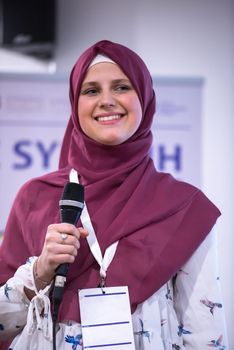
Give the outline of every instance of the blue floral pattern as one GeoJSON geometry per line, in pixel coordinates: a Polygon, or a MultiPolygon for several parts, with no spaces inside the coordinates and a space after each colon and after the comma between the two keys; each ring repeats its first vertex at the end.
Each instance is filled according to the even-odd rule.
{"type": "Polygon", "coordinates": [[[82,334],[79,334],[74,337],[75,336],[66,335],[65,340],[67,343],[72,344],[72,350],[77,350],[77,347],[80,346],[81,346],[82,349],[82,334]]]}

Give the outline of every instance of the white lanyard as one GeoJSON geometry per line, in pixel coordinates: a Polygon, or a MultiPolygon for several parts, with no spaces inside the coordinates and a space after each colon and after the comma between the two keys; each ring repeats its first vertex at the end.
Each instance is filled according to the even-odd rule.
{"type": "MultiPolygon", "coordinates": [[[[89,234],[87,238],[88,243],[91,251],[93,255],[100,267],[100,274],[102,283],[103,283],[106,277],[106,273],[109,266],[115,254],[119,241],[115,242],[108,247],[105,252],[103,258],[101,251],[95,232],[88,212],[87,207],[86,205],[85,205],[81,214],[81,220],[83,227],[87,230],[89,234]]],[[[79,183],[78,175],[76,170],[72,169],[71,169],[69,177],[71,182],[79,183]]]]}

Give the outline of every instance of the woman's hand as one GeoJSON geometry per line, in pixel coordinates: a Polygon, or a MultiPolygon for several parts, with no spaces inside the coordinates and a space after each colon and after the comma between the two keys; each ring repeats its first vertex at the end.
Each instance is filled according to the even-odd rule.
{"type": "Polygon", "coordinates": [[[36,265],[36,281],[39,285],[40,280],[46,282],[50,283],[54,276],[56,268],[61,264],[66,263],[73,263],[80,247],[80,238],[87,237],[88,233],[84,228],[78,228],[71,224],[65,223],[60,223],[58,224],[53,224],[48,226],[47,232],[45,238],[44,245],[41,254],[38,259],[36,265]]]}

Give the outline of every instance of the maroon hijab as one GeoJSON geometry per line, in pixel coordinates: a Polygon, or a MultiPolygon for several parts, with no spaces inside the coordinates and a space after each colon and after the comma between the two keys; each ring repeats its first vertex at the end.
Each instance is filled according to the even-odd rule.
{"type": "MultiPolygon", "coordinates": [[[[18,194],[10,215],[0,253],[0,261],[1,281],[6,280],[29,255],[39,255],[42,247],[47,225],[59,221],[58,203],[64,184],[68,179],[69,170],[73,167],[78,171],[81,183],[85,186],[85,200],[102,252],[112,243],[119,240],[119,244],[114,258],[107,272],[107,286],[129,285],[131,306],[133,312],[137,305],[147,299],[175,274],[189,258],[208,234],[220,214],[218,210],[200,190],[188,184],[175,180],[171,175],[157,172],[149,154],[152,141],[151,125],[155,111],[155,96],[152,85],[152,80],[147,68],[139,56],[124,46],[104,40],[97,43],[84,52],[77,61],[71,73],[70,84],[71,115],[64,138],[60,158],[60,167],[58,171],[33,180],[26,184],[18,194]],[[81,84],[91,61],[99,53],[104,54],[116,62],[131,81],[139,97],[143,112],[142,122],[135,134],[125,142],[116,146],[107,146],[90,139],[82,132],[78,121],[77,106],[81,84]],[[14,244],[19,244],[23,247],[18,251],[11,241],[14,236],[14,244]]],[[[60,312],[60,320],[67,319],[79,321],[79,308],[77,298],[77,289],[95,287],[99,284],[99,267],[91,253],[86,240],[82,239],[77,260],[70,266],[66,288],[60,312]]]]}

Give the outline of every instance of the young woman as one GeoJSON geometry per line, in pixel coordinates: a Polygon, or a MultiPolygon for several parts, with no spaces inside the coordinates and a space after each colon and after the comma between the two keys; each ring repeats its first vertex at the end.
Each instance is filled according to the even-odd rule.
{"type": "MultiPolygon", "coordinates": [[[[56,339],[58,349],[80,349],[84,348],[153,350],[227,348],[225,333],[222,302],[220,298],[219,279],[216,269],[216,260],[214,226],[220,212],[200,190],[186,183],[175,180],[171,175],[157,172],[150,156],[152,140],[151,126],[155,110],[155,95],[150,74],[142,59],[135,53],[122,45],[104,40],[93,45],[80,56],[71,73],[70,85],[71,114],[62,145],[59,170],[27,182],[18,193],[10,214],[0,251],[0,282],[2,286],[0,292],[0,338],[11,338],[11,349],[49,349],[52,343],[51,290],[56,268],[63,263],[70,264],[59,314],[59,324],[56,339]],[[130,321],[110,322],[103,324],[90,337],[86,335],[85,320],[82,303],[78,296],[78,291],[100,288],[100,295],[111,295],[112,288],[127,286],[129,300],[125,300],[131,311],[130,321]],[[79,182],[85,189],[85,213],[77,227],[70,224],[60,223],[58,203],[65,183],[70,180],[79,182]],[[123,340],[125,329],[119,328],[120,324],[134,335],[130,341],[123,340]],[[107,340],[112,336],[118,336],[117,341],[107,340]]],[[[111,303],[106,306],[100,302],[107,317],[117,317],[118,310],[111,303]]],[[[124,308],[118,317],[130,320],[124,308]]],[[[120,302],[119,294],[125,294],[122,288],[112,303],[120,302]]]]}

